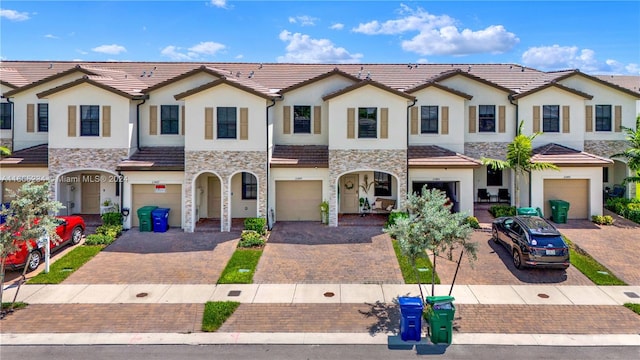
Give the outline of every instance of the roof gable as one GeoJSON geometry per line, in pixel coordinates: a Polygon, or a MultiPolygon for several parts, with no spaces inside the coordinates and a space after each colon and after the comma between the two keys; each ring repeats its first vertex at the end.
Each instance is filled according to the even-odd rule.
{"type": "Polygon", "coordinates": [[[428,81],[405,91],[406,93],[411,94],[430,87],[433,87],[438,89],[452,94],[463,98],[469,100],[473,99],[473,96],[446,86],[436,83],[432,81],[428,81]]]}
{"type": "Polygon", "coordinates": [[[126,91],[114,87],[113,85],[122,85],[121,83],[117,83],[115,80],[108,78],[97,76],[90,77],[85,75],[82,78],[62,85],[36,94],[38,98],[45,98],[53,94],[84,84],[88,84],[113,93],[120,96],[130,99],[144,99],[146,95],[141,94],[139,89],[137,92],[136,89],[129,89],[126,91]]]}
{"type": "Polygon", "coordinates": [[[593,76],[583,73],[578,70],[576,70],[570,73],[566,74],[559,77],[554,80],[555,82],[559,82],[565,79],[578,76],[590,80],[594,82],[611,88],[615,90],[619,91],[636,98],[640,98],[640,92],[633,91],[629,89],[610,82],[608,82],[598,77],[593,76]]]}
{"type": "Polygon", "coordinates": [[[144,93],[149,93],[160,88],[164,87],[196,75],[203,73],[211,75],[217,78],[225,77],[224,76],[221,71],[203,65],[199,67],[191,70],[174,77],[161,82],[147,88],[142,91],[144,93]]]}
{"type": "Polygon", "coordinates": [[[222,85],[228,85],[236,88],[240,90],[268,100],[270,100],[277,96],[276,94],[270,94],[268,89],[260,88],[260,90],[255,89],[251,87],[245,85],[234,79],[231,79],[223,76],[219,79],[178,94],[174,95],[175,100],[181,100],[185,98],[206,90],[222,85]]]}
{"type": "Polygon", "coordinates": [[[290,86],[286,88],[279,91],[280,94],[284,94],[291,91],[311,84],[330,77],[335,76],[341,76],[354,82],[358,82],[362,80],[345,72],[340,70],[337,67],[332,70],[328,72],[298,83],[290,86]]]}
{"type": "Polygon", "coordinates": [[[573,94],[584,98],[590,100],[594,97],[589,94],[583,92],[563,85],[555,82],[551,82],[546,84],[530,90],[514,96],[513,99],[519,99],[533,94],[550,88],[556,88],[573,94]]]}
{"type": "Polygon", "coordinates": [[[335,92],[326,95],[321,98],[325,101],[335,98],[353,91],[366,86],[372,86],[382,90],[393,94],[407,99],[412,101],[415,100],[415,97],[406,93],[399,91],[377,82],[369,79],[365,79],[358,82],[350,86],[348,86],[335,92]]]}
{"type": "Polygon", "coordinates": [[[429,80],[432,82],[441,82],[447,79],[457,76],[461,76],[494,88],[499,90],[510,94],[514,93],[514,91],[498,84],[467,72],[465,72],[460,69],[454,69],[456,70],[447,71],[440,74],[429,80]]]}
{"type": "Polygon", "coordinates": [[[91,70],[85,68],[80,65],[76,65],[75,67],[71,68],[50,76],[23,86],[19,87],[14,90],[8,92],[4,95],[10,97],[22,92],[61,78],[74,73],[80,73],[86,75],[97,75],[97,73],[91,70]]]}

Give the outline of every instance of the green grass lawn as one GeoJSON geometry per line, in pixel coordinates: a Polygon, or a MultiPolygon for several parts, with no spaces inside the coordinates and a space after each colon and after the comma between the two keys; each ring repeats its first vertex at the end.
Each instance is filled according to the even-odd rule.
{"type": "Polygon", "coordinates": [[[229,301],[225,302],[206,302],[202,322],[202,331],[207,332],[215,332],[234,312],[240,304],[239,302],[232,302],[229,301]]]}
{"type": "Polygon", "coordinates": [[[636,313],[636,314],[640,315],[640,304],[629,303],[625,303],[624,306],[630,309],[636,313]]]}
{"type": "Polygon", "coordinates": [[[570,248],[570,263],[591,280],[595,285],[627,285],[626,283],[619,279],[610,271],[605,267],[594,259],[587,253],[569,240],[568,238],[564,237],[565,240],[570,248]]]}
{"type": "MultiPolygon", "coordinates": [[[[416,273],[414,268],[412,267],[408,257],[404,256],[401,251],[399,244],[397,240],[392,240],[393,247],[405,282],[407,284],[417,284],[416,273]]],[[[432,277],[433,267],[431,262],[425,252],[424,256],[419,257],[416,261],[416,266],[418,270],[419,277],[422,284],[430,284],[432,281],[432,277]]],[[[440,280],[436,272],[435,281],[436,284],[440,284],[440,280]]]]}
{"type": "Polygon", "coordinates": [[[253,277],[258,263],[263,251],[262,248],[258,249],[246,248],[237,248],[233,255],[227,264],[217,283],[220,284],[249,284],[253,282],[253,277]]]}
{"type": "Polygon", "coordinates": [[[87,262],[105,247],[101,245],[94,245],[90,246],[82,245],[78,246],[50,265],[50,269],[49,273],[40,273],[26,282],[29,284],[59,284],[74,272],[87,262]]]}
{"type": "MultiPolygon", "coordinates": [[[[13,304],[13,309],[15,310],[22,309],[28,306],[28,304],[26,303],[18,301],[13,304]]],[[[11,308],[12,304],[11,302],[3,302],[2,305],[2,309],[3,311],[7,309],[11,308]]]]}

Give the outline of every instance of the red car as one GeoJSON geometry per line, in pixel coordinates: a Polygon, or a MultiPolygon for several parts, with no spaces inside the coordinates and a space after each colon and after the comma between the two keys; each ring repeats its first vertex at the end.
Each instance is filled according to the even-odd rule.
{"type": "MultiPolygon", "coordinates": [[[[12,270],[23,269],[26,265],[29,271],[33,271],[44,261],[45,251],[45,246],[44,242],[31,239],[30,244],[32,256],[28,264],[27,262],[29,251],[26,241],[19,242],[19,249],[15,252],[8,255],[6,260],[5,267],[12,270]]],[[[57,244],[50,240],[50,249],[51,253],[58,251],[68,244],[74,245],[78,244],[81,240],[85,230],[85,223],[82,217],[78,216],[60,216],[55,219],[59,222],[56,230],[60,239],[57,244]]]]}

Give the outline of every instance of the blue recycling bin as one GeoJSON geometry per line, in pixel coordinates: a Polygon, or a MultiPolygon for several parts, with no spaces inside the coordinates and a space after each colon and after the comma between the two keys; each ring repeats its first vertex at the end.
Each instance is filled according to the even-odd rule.
{"type": "MultiPolygon", "coordinates": [[[[0,224],[3,224],[6,220],[6,216],[2,215],[0,215],[0,224]]],[[[7,202],[2,204],[3,208],[9,209],[11,203],[9,202],[7,202]]]]}
{"type": "Polygon", "coordinates": [[[153,231],[156,232],[165,232],[169,229],[168,220],[170,209],[168,208],[157,208],[152,211],[153,231]]]}
{"type": "Polygon", "coordinates": [[[421,319],[423,311],[423,304],[420,297],[399,297],[398,301],[401,313],[400,332],[402,341],[420,341],[421,337],[421,319]]]}

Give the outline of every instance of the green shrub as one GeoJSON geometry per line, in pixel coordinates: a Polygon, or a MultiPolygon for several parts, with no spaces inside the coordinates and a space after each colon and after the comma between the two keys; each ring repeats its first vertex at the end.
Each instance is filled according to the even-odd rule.
{"type": "Polygon", "coordinates": [[[96,228],[96,234],[102,235],[106,235],[111,237],[114,239],[118,238],[121,235],[122,231],[122,225],[102,225],[96,228]]]}
{"type": "Polygon", "coordinates": [[[102,221],[103,221],[103,225],[122,225],[123,215],[119,212],[108,212],[101,215],[102,221]]]}
{"type": "Polygon", "coordinates": [[[86,236],[85,241],[85,245],[108,245],[112,243],[115,239],[114,237],[108,235],[102,234],[91,234],[86,236]]]}
{"type": "Polygon", "coordinates": [[[601,216],[603,215],[593,215],[592,218],[592,222],[593,222],[599,225],[612,225],[614,221],[612,217],[609,215],[601,216]]]}
{"type": "Polygon", "coordinates": [[[627,219],[637,223],[640,223],[640,210],[628,210],[624,216],[627,219]]]}
{"type": "Polygon", "coordinates": [[[402,218],[407,218],[409,217],[408,213],[400,211],[394,211],[389,214],[388,219],[385,225],[387,227],[391,226],[395,224],[397,219],[402,218]]]}
{"type": "Polygon", "coordinates": [[[259,247],[264,245],[265,241],[263,237],[257,232],[252,230],[244,230],[241,235],[241,239],[239,242],[238,247],[244,248],[255,247],[259,247]]]}
{"type": "Polygon", "coordinates": [[[473,229],[480,229],[480,225],[478,220],[476,217],[472,216],[469,216],[465,219],[465,223],[469,224],[473,229]]]}
{"type": "Polygon", "coordinates": [[[516,209],[514,206],[502,205],[492,205],[489,209],[488,211],[496,218],[506,216],[515,216],[516,214],[516,209]]]}
{"type": "Polygon", "coordinates": [[[260,234],[261,235],[265,235],[266,231],[266,219],[264,218],[247,218],[244,220],[244,224],[245,230],[252,230],[260,234]]]}

